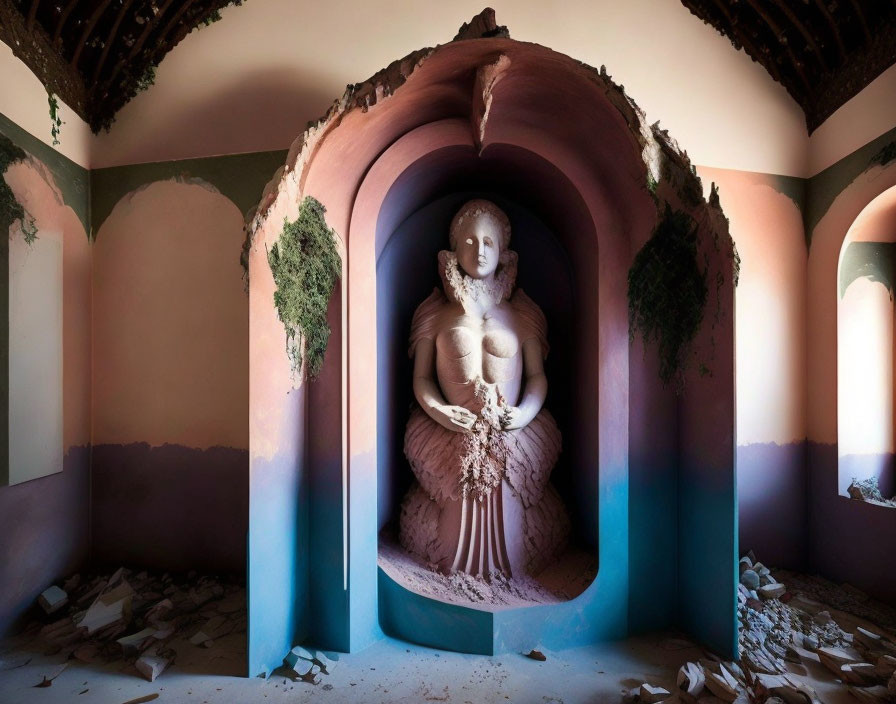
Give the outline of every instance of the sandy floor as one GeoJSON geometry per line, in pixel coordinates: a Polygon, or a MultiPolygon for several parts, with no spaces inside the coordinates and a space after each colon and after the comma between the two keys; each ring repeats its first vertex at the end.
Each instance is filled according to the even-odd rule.
{"type": "MultiPolygon", "coordinates": [[[[46,689],[33,686],[60,666],[60,658],[31,654],[31,661],[15,669],[0,671],[0,701],[4,704],[122,704],[138,697],[157,694],[159,704],[283,702],[356,702],[366,704],[442,702],[480,704],[511,702],[522,704],[620,703],[622,692],[645,681],[672,689],[677,669],[683,662],[701,657],[704,652],[673,635],[656,634],[620,642],[545,653],[548,659],[542,663],[517,654],[488,657],[442,652],[386,639],[357,654],[344,655],[331,675],[322,675],[318,685],[289,681],[278,675],[266,680],[239,677],[245,661],[243,636],[227,636],[210,649],[197,648],[182,642],[176,645],[178,662],[153,683],[142,680],[132,668],[87,665],[73,661],[46,689]]],[[[821,666],[810,664],[809,672],[825,704],[855,703],[821,666]]],[[[4,646],[6,661],[28,656],[8,641],[4,646]]]]}

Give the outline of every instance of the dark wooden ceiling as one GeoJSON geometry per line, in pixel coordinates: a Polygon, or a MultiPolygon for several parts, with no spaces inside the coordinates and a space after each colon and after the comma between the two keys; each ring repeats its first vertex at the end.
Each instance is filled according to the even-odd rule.
{"type": "MultiPolygon", "coordinates": [[[[218,11],[227,4],[241,4],[241,0],[0,0],[0,38],[33,70],[43,83],[91,125],[95,132],[108,127],[116,114],[137,92],[152,82],[153,71],[165,55],[194,28],[219,18],[218,11]]],[[[681,0],[692,13],[721,32],[763,66],[776,81],[780,82],[803,108],[810,132],[841,106],[896,61],[896,0],[681,0]]]]}
{"type": "Polygon", "coordinates": [[[690,11],[728,37],[736,48],[742,48],[788,91],[804,110],[809,131],[813,131],[828,117],[896,61],[896,0],[681,0],[690,11]]]}
{"type": "Polygon", "coordinates": [[[167,53],[194,28],[219,19],[219,9],[229,4],[241,4],[242,0],[0,0],[0,38],[38,77],[51,93],[55,93],[96,131],[109,127],[116,113],[140,90],[152,83],[155,68],[167,53]]]}

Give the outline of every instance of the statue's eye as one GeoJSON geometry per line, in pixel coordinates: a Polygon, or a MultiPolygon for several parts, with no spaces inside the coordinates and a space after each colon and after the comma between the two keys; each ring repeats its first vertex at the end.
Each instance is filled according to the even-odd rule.
{"type": "Polygon", "coordinates": [[[492,239],[490,238],[485,238],[484,240],[484,244],[488,247],[492,247],[493,245],[492,239]]]}
{"type": "Polygon", "coordinates": [[[471,238],[467,238],[466,243],[468,245],[473,245],[473,239],[471,238]]]}

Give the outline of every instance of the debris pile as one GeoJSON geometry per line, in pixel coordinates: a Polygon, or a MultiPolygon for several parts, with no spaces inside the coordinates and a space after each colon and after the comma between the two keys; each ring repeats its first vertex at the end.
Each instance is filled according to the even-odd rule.
{"type": "Polygon", "coordinates": [[[338,654],[332,653],[326,653],[318,650],[310,651],[300,646],[295,646],[284,658],[283,665],[275,670],[272,674],[284,676],[292,681],[302,681],[316,685],[320,683],[320,675],[331,675],[338,663],[338,654]]]}
{"type": "Polygon", "coordinates": [[[871,477],[864,480],[860,480],[853,478],[851,483],[847,490],[848,495],[853,499],[887,506],[896,507],[896,497],[888,499],[883,496],[878,485],[878,481],[876,477],[871,477]]]}
{"type": "MultiPolygon", "coordinates": [[[[824,604],[782,584],[751,553],[740,560],[740,583],[738,587],[739,643],[740,663],[725,661],[711,654],[697,662],[687,662],[679,669],[674,693],[647,683],[624,694],[623,701],[653,703],[662,702],[756,704],[821,704],[822,700],[803,674],[808,671],[800,666],[813,661],[823,666],[857,701],[872,704],[896,704],[896,636],[882,628],[872,630],[858,625],[851,634],[842,630],[824,604]]],[[[861,598],[859,590],[841,588],[853,601],[861,598]]]]}
{"type": "Polygon", "coordinates": [[[191,573],[184,575],[134,573],[124,567],[111,574],[95,575],[88,579],[77,573],[62,584],[51,586],[40,595],[37,602],[47,616],[32,623],[25,632],[45,647],[46,654],[58,654],[87,663],[128,661],[146,680],[153,681],[174,661],[176,654],[171,642],[184,640],[198,647],[212,648],[216,639],[246,630],[246,593],[241,583],[191,573]]]}

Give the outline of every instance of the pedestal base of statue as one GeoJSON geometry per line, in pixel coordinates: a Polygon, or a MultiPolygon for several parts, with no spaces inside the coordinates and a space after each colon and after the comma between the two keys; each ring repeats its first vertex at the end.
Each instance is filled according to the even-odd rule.
{"type": "Polygon", "coordinates": [[[381,627],[388,635],[421,645],[465,653],[490,655],[526,650],[564,635],[553,631],[576,629],[575,602],[594,582],[597,571],[597,561],[593,554],[576,547],[570,548],[535,576],[522,576],[509,579],[496,574],[485,580],[462,572],[446,574],[412,556],[401,547],[395,537],[385,531],[380,535],[378,565],[379,617],[381,627]]]}

